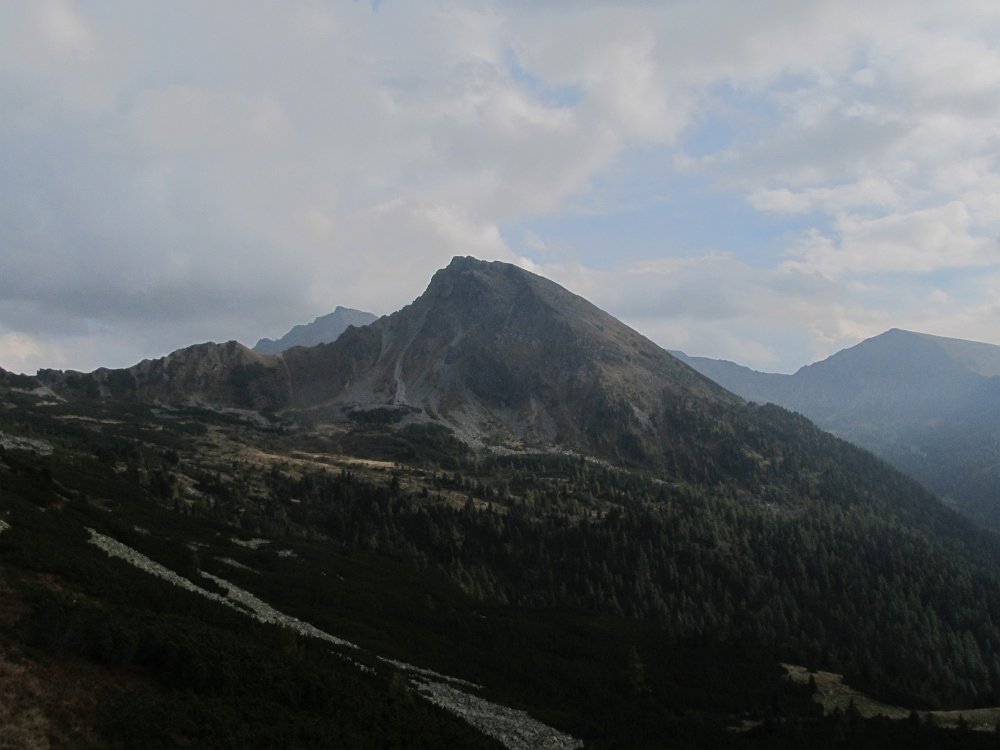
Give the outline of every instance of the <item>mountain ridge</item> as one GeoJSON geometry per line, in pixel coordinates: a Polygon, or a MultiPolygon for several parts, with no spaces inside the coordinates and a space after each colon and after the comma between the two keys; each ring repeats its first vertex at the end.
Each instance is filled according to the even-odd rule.
{"type": "Polygon", "coordinates": [[[407,306],[364,327],[349,327],[336,341],[311,347],[295,347],[276,355],[261,355],[235,342],[196,345],[122,370],[101,369],[88,374],[49,372],[39,373],[46,384],[106,398],[125,398],[148,403],[197,403],[303,414],[312,419],[343,421],[359,410],[389,409],[402,421],[441,421],[470,443],[553,444],[603,455],[654,450],[664,428],[661,412],[664,402],[691,399],[732,406],[740,401],[664,351],[660,347],[579,296],[542,277],[512,265],[458,256],[434,274],[424,293],[407,306]]]}
{"type": "MultiPolygon", "coordinates": [[[[458,256],[432,276],[424,293],[402,309],[362,327],[350,327],[334,342],[288,349],[278,355],[262,355],[234,342],[195,345],[123,370],[101,369],[88,374],[41,371],[41,383],[65,395],[254,410],[306,423],[330,423],[346,427],[373,420],[397,425],[442,426],[471,446],[523,450],[565,450],[668,472],[689,470],[700,461],[681,437],[694,423],[709,431],[749,430],[754,418],[739,410],[743,400],[779,404],[876,453],[979,521],[1000,524],[1000,460],[991,413],[1000,418],[1000,382],[979,373],[1000,369],[1000,347],[893,329],[789,375],[761,373],[730,363],[670,354],[579,296],[542,277],[512,265],[458,256]],[[867,372],[863,383],[854,374],[867,372]]],[[[712,442],[713,465],[767,462],[754,448],[712,442]]]]}

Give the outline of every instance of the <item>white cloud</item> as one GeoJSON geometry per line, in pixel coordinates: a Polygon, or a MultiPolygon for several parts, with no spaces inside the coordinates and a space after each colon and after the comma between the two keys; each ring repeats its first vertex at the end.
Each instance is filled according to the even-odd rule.
{"type": "MultiPolygon", "coordinates": [[[[41,363],[42,346],[39,341],[22,334],[9,332],[0,334],[0,355],[8,369],[18,372],[37,369],[41,363]]],[[[55,351],[48,354],[58,360],[58,355],[55,351]]]]}
{"type": "Polygon", "coordinates": [[[931,209],[871,218],[847,214],[837,217],[834,231],[836,240],[820,232],[810,232],[793,252],[795,259],[787,262],[786,267],[807,272],[819,272],[834,279],[849,274],[882,273],[886,272],[925,273],[944,269],[984,267],[1000,264],[1000,247],[995,237],[977,236],[969,212],[961,201],[954,201],[931,209]]]}
{"type": "Polygon", "coordinates": [[[232,150],[242,155],[261,148],[270,149],[288,142],[293,133],[288,117],[279,104],[267,96],[252,97],[229,92],[220,93],[192,86],[172,86],[165,90],[141,92],[130,113],[136,140],[155,154],[174,156],[217,157],[220,153],[232,150]]]}
{"type": "Polygon", "coordinates": [[[367,3],[135,2],[94,5],[61,0],[14,0],[0,6],[0,153],[6,172],[0,179],[0,320],[13,338],[0,364],[43,358],[84,368],[159,352],[189,341],[272,335],[343,303],[387,313],[420,293],[433,271],[457,253],[513,260],[504,237],[511,228],[534,258],[566,257],[566,266],[543,268],[647,330],[703,339],[760,361],[788,362],[787,345],[801,356],[934,310],[939,320],[1000,321],[989,289],[931,278],[939,270],[988,276],[999,268],[995,238],[1000,234],[1000,181],[995,156],[1000,138],[1000,5],[964,0],[943,4],[841,0],[587,3],[460,2],[384,3],[375,14],[367,3]],[[622,213],[644,195],[629,169],[645,155],[656,165],[677,165],[734,194],[771,222],[790,222],[768,257],[735,241],[698,257],[671,258],[671,237],[615,242],[600,273],[574,259],[573,247],[525,224],[540,217],[569,224],[592,215],[622,213]],[[727,135],[687,154],[684,144],[716,126],[727,135]],[[639,264],[659,242],[666,258],[639,264]]]}
{"type": "Polygon", "coordinates": [[[0,135],[32,135],[38,128],[69,116],[98,117],[113,107],[116,90],[124,77],[129,44],[113,29],[98,29],[72,0],[13,0],[0,5],[0,96],[4,102],[4,116],[0,121],[0,135]]]}
{"type": "Polygon", "coordinates": [[[785,188],[755,190],[748,195],[748,202],[757,210],[769,213],[800,214],[819,212],[832,215],[840,214],[853,209],[885,211],[900,204],[900,197],[895,188],[885,179],[872,176],[863,178],[854,184],[831,187],[817,187],[796,191],[785,188]]]}

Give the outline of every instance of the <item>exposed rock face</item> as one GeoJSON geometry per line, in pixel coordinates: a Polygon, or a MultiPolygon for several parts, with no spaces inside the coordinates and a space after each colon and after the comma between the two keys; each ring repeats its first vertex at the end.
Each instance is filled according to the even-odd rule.
{"type": "Polygon", "coordinates": [[[14,388],[28,390],[32,389],[38,386],[38,381],[34,377],[22,374],[13,373],[0,368],[0,387],[5,388],[14,388]]]}
{"type": "Polygon", "coordinates": [[[358,310],[337,306],[333,313],[319,317],[309,324],[295,326],[287,333],[277,340],[262,337],[253,348],[256,353],[274,355],[296,346],[310,347],[335,341],[349,326],[360,327],[374,322],[378,318],[374,314],[358,310]]]}

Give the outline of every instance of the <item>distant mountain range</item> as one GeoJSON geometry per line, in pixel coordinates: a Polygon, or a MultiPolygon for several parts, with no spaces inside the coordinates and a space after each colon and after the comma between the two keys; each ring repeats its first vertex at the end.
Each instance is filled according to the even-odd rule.
{"type": "Polygon", "coordinates": [[[349,326],[364,326],[376,320],[377,316],[368,312],[337,306],[332,313],[315,318],[312,323],[294,326],[290,331],[278,339],[261,338],[252,349],[259,354],[276,354],[296,346],[310,347],[335,341],[349,326]]]}
{"type": "Polygon", "coordinates": [[[992,528],[1000,529],[1000,346],[893,329],[788,375],[759,372],[728,361],[672,353],[735,394],[759,403],[774,403],[804,414],[821,427],[870,450],[917,479],[958,509],[992,528]]]}

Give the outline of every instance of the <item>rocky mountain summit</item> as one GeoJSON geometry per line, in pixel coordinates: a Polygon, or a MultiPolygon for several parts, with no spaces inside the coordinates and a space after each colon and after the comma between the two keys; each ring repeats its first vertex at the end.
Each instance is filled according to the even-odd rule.
{"type": "Polygon", "coordinates": [[[579,447],[600,444],[611,451],[627,434],[654,439],[662,425],[661,413],[665,403],[691,398],[714,403],[736,403],[732,396],[677,361],[658,346],[577,295],[544,278],[508,264],[483,262],[472,258],[455,258],[447,268],[436,272],[424,294],[407,307],[367,327],[348,331],[333,346],[287,352],[286,360],[294,378],[295,407],[315,407],[332,402],[346,409],[387,408],[445,422],[469,440],[500,439],[579,447]]]}

